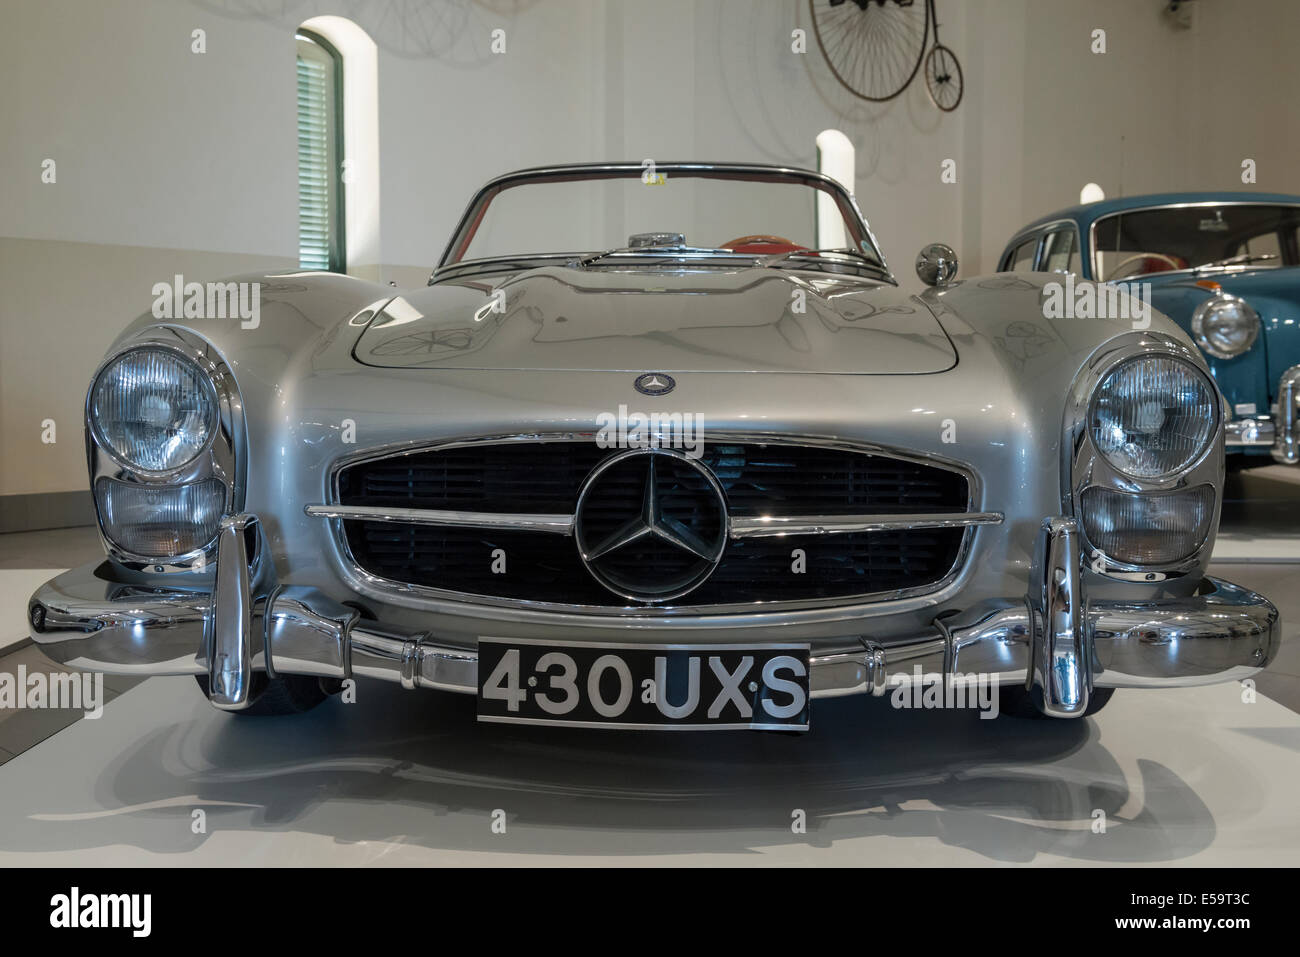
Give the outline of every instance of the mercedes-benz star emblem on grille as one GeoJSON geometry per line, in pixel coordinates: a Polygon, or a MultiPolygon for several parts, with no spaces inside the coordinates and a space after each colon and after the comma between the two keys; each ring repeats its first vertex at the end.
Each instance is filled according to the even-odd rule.
{"type": "Polygon", "coordinates": [[[703,583],[717,566],[725,550],[729,528],[725,492],[709,468],[673,449],[633,449],[607,458],[594,468],[581,486],[575,514],[575,537],[581,561],[600,583],[622,597],[644,602],[664,601],[684,595],[703,583]]]}
{"type": "Polygon", "coordinates": [[[670,376],[664,373],[646,373],[637,377],[634,383],[634,387],[643,394],[657,396],[666,394],[675,388],[675,380],[670,376]]]}

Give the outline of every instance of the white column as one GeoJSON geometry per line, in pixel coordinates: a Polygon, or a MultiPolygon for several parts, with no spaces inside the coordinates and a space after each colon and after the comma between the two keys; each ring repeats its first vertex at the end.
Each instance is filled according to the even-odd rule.
{"type": "MultiPolygon", "coordinates": [[[[816,136],[816,142],[818,162],[818,171],[842,184],[851,194],[854,190],[855,178],[855,149],[846,135],[837,129],[826,129],[816,136]]],[[[842,218],[832,198],[823,192],[817,197],[817,249],[843,248],[847,244],[842,218]]]]}

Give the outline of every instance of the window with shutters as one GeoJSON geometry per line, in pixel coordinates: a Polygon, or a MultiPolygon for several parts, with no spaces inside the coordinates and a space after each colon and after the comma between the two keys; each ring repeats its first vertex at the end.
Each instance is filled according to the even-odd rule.
{"type": "Polygon", "coordinates": [[[297,149],[298,161],[299,259],[301,269],[344,271],[344,186],[342,180],[342,60],[337,50],[320,35],[304,30],[297,32],[297,149]]]}

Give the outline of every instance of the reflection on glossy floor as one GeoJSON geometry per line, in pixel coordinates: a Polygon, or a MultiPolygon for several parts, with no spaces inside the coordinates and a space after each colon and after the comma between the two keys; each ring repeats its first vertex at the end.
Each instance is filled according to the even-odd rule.
{"type": "Polygon", "coordinates": [[[1097,718],[1071,722],[981,720],[972,712],[896,712],[885,698],[818,701],[811,733],[803,737],[734,732],[668,735],[520,728],[475,723],[472,699],[364,683],[358,704],[332,703],[291,719],[245,719],[212,711],[188,678],[154,678],[113,700],[100,720],[79,722],[0,768],[0,864],[166,864],[837,863],[846,864],[1109,863],[1294,864],[1300,833],[1294,798],[1300,783],[1300,716],[1265,698],[1243,704],[1238,685],[1119,695],[1097,718]],[[206,834],[191,829],[196,809],[206,814],[206,834]],[[796,812],[806,813],[807,833],[791,832],[796,812]],[[495,811],[503,812],[507,833],[492,833],[495,811]],[[1104,814],[1106,833],[1092,830],[1104,814]]]}

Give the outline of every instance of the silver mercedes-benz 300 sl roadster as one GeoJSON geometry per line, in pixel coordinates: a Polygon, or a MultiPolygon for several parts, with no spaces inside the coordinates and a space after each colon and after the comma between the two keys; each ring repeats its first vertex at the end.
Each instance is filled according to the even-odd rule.
{"type": "Polygon", "coordinates": [[[838,182],[809,171],[765,166],[649,163],[536,168],[495,178],[474,196],[426,287],[405,291],[326,272],[247,276],[221,284],[159,284],[154,307],[121,335],[92,379],[85,408],[89,474],[107,559],[56,576],[30,600],[30,633],[51,659],[79,668],[138,675],[193,675],[214,706],[248,715],[302,711],[342,689],[364,701],[365,678],[477,696],[481,720],[604,728],[806,730],[815,698],[876,693],[921,682],[988,687],[1000,710],[1071,718],[1096,712],[1118,688],[1159,688],[1248,678],[1273,658],[1280,636],[1277,612],[1264,597],[1205,574],[1220,516],[1224,469],[1223,404],[1198,351],[1163,315],[1047,319],[1050,273],[958,279],[951,249],[929,245],[916,261],[926,292],[902,293],[853,197],[838,182]]]}

